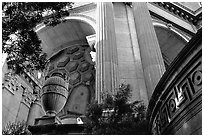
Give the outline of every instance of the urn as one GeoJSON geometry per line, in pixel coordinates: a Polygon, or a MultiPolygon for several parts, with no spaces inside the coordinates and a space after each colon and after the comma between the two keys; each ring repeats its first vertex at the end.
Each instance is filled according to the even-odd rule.
{"type": "Polygon", "coordinates": [[[44,85],[42,89],[41,100],[43,108],[45,111],[47,116],[56,116],[56,114],[60,112],[60,111],[64,106],[66,102],[68,95],[68,83],[62,78],[58,76],[52,76],[46,80],[44,85]]]}

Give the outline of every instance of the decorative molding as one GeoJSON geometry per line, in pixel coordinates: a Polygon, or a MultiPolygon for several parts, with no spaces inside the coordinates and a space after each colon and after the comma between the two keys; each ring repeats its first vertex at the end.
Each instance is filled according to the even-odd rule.
{"type": "MultiPolygon", "coordinates": [[[[182,31],[191,36],[194,36],[197,31],[197,28],[196,30],[194,25],[192,25],[188,24],[192,27],[191,28],[190,30],[186,28],[180,24],[180,25],[166,18],[161,15],[159,15],[156,13],[150,10],[149,11],[151,16],[154,20],[156,18],[158,20],[166,23],[170,23],[173,24],[174,27],[182,31]]],[[[184,21],[187,23],[189,22],[184,21]]]]}
{"type": "Polygon", "coordinates": [[[89,16],[80,14],[71,14],[70,16],[64,17],[64,19],[69,20],[73,19],[84,22],[88,24],[93,27],[93,28],[95,31],[96,33],[96,20],[89,16]]]}
{"type": "Polygon", "coordinates": [[[86,4],[75,8],[73,8],[67,11],[71,13],[69,14],[76,13],[81,13],[86,11],[90,11],[91,10],[96,9],[97,5],[96,3],[88,3],[90,4],[86,4]]]}
{"type": "Polygon", "coordinates": [[[22,101],[21,102],[25,104],[29,109],[31,105],[33,102],[34,102],[37,97],[37,96],[32,93],[33,92],[26,90],[28,89],[25,89],[22,95],[22,101]]]}
{"type": "Polygon", "coordinates": [[[202,76],[201,55],[202,57],[201,48],[202,32],[203,31],[199,30],[198,34],[194,37],[192,39],[184,48],[175,59],[160,80],[155,89],[151,98],[148,108],[148,113],[149,127],[153,134],[169,134],[173,131],[175,133],[182,125],[187,119],[191,119],[192,115],[196,115],[198,112],[201,105],[202,83],[202,76]]]}
{"type": "Polygon", "coordinates": [[[177,5],[189,12],[193,14],[194,15],[198,14],[198,12],[202,10],[202,7],[199,8],[195,11],[194,11],[187,7],[183,5],[178,2],[173,2],[173,4],[177,5]]]}
{"type": "Polygon", "coordinates": [[[11,73],[6,73],[4,79],[3,83],[2,84],[2,88],[5,88],[14,95],[16,91],[17,92],[21,92],[19,91],[23,92],[22,96],[22,100],[21,102],[23,103],[29,108],[31,104],[38,95],[39,95],[41,87],[35,83],[37,82],[32,80],[31,75],[24,71],[24,73],[19,77],[18,75],[14,75],[11,73]],[[26,83],[26,84],[30,86],[31,90],[29,90],[23,86],[21,85],[25,85],[19,82],[22,82],[22,77],[23,79],[26,83]],[[24,91],[19,90],[19,87],[22,86],[22,90],[24,91]]]}
{"type": "MultiPolygon", "coordinates": [[[[161,134],[163,132],[167,132],[166,129],[169,124],[174,122],[180,115],[183,111],[187,111],[186,109],[189,104],[193,104],[196,98],[201,96],[202,80],[201,66],[201,62],[198,62],[195,67],[191,69],[189,73],[183,76],[182,75],[183,79],[181,78],[179,81],[181,82],[176,83],[175,86],[170,89],[169,88],[168,95],[163,94],[163,96],[164,100],[161,99],[162,101],[160,105],[161,106],[157,112],[157,117],[154,119],[158,122],[154,122],[156,123],[157,131],[160,130],[161,134]]],[[[182,118],[185,118],[183,115],[182,118]]]]}
{"type": "Polygon", "coordinates": [[[154,5],[172,14],[177,17],[190,23],[191,24],[195,25],[196,27],[198,24],[199,20],[202,20],[202,12],[201,12],[197,15],[193,15],[192,13],[188,12],[185,10],[170,2],[150,2],[150,4],[154,5]]]}
{"type": "Polygon", "coordinates": [[[15,94],[16,90],[17,91],[19,87],[19,81],[18,83],[17,78],[10,73],[6,73],[4,77],[4,81],[2,83],[2,88],[5,88],[13,94],[15,94]]]}

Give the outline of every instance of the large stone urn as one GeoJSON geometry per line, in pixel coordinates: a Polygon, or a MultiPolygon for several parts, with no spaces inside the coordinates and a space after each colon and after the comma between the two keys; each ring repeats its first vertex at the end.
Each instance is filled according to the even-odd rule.
{"type": "Polygon", "coordinates": [[[46,80],[44,85],[42,89],[41,100],[44,111],[45,109],[46,115],[47,116],[56,116],[56,114],[60,112],[61,108],[62,109],[66,102],[68,95],[68,83],[62,78],[58,76],[52,76],[46,80]]]}

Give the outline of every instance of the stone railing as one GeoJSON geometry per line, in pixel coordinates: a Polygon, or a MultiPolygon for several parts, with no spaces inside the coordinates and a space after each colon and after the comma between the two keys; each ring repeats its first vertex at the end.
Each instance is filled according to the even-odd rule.
{"type": "Polygon", "coordinates": [[[202,30],[200,29],[196,35],[195,35],[178,55],[172,63],[169,68],[162,77],[156,87],[149,103],[148,109],[148,113],[147,117],[149,121],[149,128],[152,134],[202,134],[202,73],[202,30]]]}

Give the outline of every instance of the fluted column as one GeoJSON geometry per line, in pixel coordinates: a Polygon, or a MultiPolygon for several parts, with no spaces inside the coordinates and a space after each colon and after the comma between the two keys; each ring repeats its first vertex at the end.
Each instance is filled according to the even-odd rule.
{"type": "Polygon", "coordinates": [[[164,65],[162,56],[160,48],[155,31],[153,25],[152,20],[147,7],[146,3],[142,2],[133,2],[133,11],[135,23],[137,34],[140,50],[141,57],[145,80],[146,85],[147,89],[148,98],[150,99],[150,98],[155,87],[163,74],[165,70],[165,66],[164,65]]]}
{"type": "Polygon", "coordinates": [[[137,37],[136,29],[135,27],[134,18],[133,14],[132,9],[130,6],[126,5],[127,19],[128,22],[130,39],[131,39],[132,49],[134,57],[135,66],[136,78],[135,77],[136,83],[134,84],[138,87],[136,89],[132,91],[133,102],[134,100],[135,102],[135,98],[142,100],[145,104],[146,105],[148,105],[148,99],[146,87],[144,77],[142,66],[142,63],[140,53],[139,45],[137,37]],[[136,91],[139,94],[135,94],[136,91]],[[134,96],[139,96],[139,98],[137,97],[134,96]]]}
{"type": "Polygon", "coordinates": [[[116,39],[115,32],[113,10],[113,6],[111,2],[99,2],[97,5],[97,23],[96,42],[97,42],[96,49],[96,96],[96,100],[98,100],[98,102],[101,102],[102,92],[115,92],[115,90],[118,84],[117,71],[118,64],[117,57],[116,39]]]}

